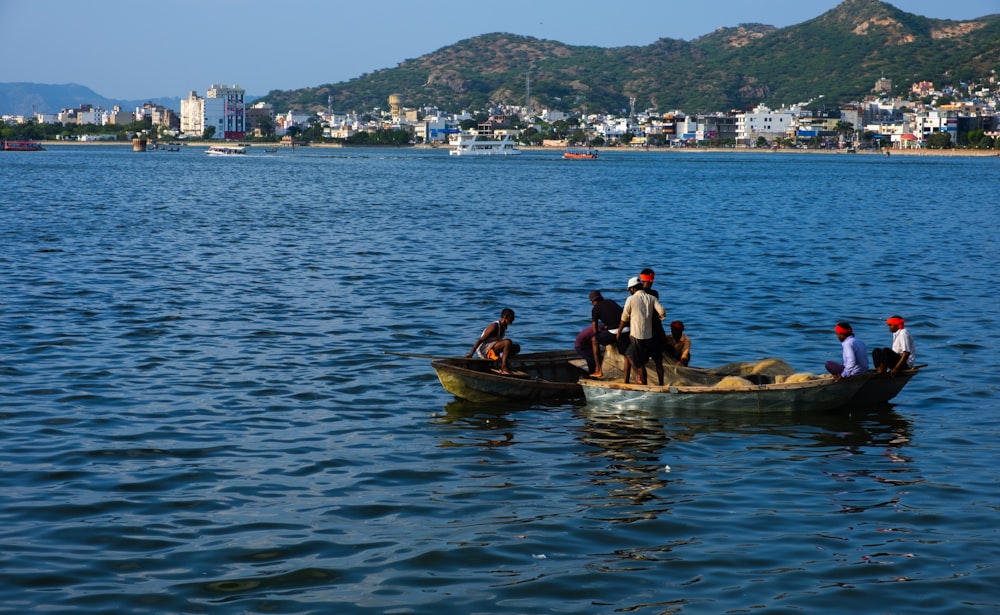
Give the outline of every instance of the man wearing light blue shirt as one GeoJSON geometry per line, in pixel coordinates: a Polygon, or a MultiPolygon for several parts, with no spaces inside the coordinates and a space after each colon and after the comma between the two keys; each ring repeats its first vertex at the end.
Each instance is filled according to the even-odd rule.
{"type": "Polygon", "coordinates": [[[826,369],[833,375],[834,381],[869,372],[869,365],[865,345],[854,336],[851,325],[846,322],[838,322],[835,327],[835,332],[842,345],[842,364],[831,361],[826,362],[826,369]]]}

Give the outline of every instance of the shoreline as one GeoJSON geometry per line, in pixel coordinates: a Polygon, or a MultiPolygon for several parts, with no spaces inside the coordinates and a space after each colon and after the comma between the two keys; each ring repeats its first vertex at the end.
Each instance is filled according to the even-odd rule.
{"type": "MultiPolygon", "coordinates": [[[[762,155],[766,154],[775,155],[856,155],[879,156],[888,157],[897,156],[1000,157],[1000,151],[994,150],[948,149],[939,150],[919,149],[885,149],[878,151],[861,150],[851,153],[845,150],[807,149],[784,148],[776,149],[754,148],[719,148],[703,147],[667,148],[631,147],[592,147],[600,153],[621,152],[633,152],[666,154],[671,153],[683,154],[688,153],[734,154],[738,153],[762,155]]],[[[79,141],[43,140],[39,141],[44,147],[79,146],[99,146],[132,147],[132,142],[108,141],[79,141]]],[[[337,143],[316,143],[297,147],[320,148],[348,148],[353,147],[435,149],[448,150],[449,145],[371,146],[347,146],[337,143]]],[[[164,144],[179,144],[183,147],[206,147],[230,143],[219,141],[175,141],[163,141],[164,144]]],[[[518,146],[519,150],[534,152],[562,152],[566,147],[518,146]]],[[[292,148],[277,143],[251,143],[250,147],[269,147],[292,148]]]]}

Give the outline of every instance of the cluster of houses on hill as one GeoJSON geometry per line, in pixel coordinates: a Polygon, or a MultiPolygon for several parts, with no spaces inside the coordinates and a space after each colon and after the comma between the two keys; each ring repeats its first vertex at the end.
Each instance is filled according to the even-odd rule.
{"type": "Polygon", "coordinates": [[[245,92],[241,87],[213,84],[203,97],[192,91],[180,103],[180,113],[149,102],[130,113],[116,107],[109,111],[87,105],[53,114],[36,113],[33,118],[2,116],[5,123],[25,122],[104,125],[127,124],[148,119],[160,137],[235,140],[251,137],[279,137],[311,130],[311,134],[334,140],[348,140],[357,133],[399,129],[408,132],[412,143],[445,143],[471,121],[477,130],[543,145],[592,144],[643,146],[686,146],[697,144],[754,147],[792,143],[826,147],[846,147],[861,140],[863,133],[883,147],[920,148],[936,136],[947,136],[947,144],[965,144],[975,131],[996,141],[1000,134],[997,111],[1000,104],[1000,89],[981,88],[976,92],[936,91],[930,82],[914,83],[907,100],[877,94],[892,92],[892,83],[882,78],[875,86],[876,94],[864,101],[827,110],[813,101],[774,109],[760,104],[752,110],[697,114],[648,110],[619,116],[593,114],[581,116],[550,109],[532,113],[523,107],[499,106],[485,111],[490,119],[482,121],[482,113],[446,114],[435,108],[407,109],[399,95],[389,96],[388,108],[362,113],[321,112],[316,114],[278,113],[266,102],[245,105],[245,92]]]}

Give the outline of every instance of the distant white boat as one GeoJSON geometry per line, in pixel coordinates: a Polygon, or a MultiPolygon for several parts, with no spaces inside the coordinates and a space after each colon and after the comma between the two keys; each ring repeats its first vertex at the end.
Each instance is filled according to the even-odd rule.
{"type": "Polygon", "coordinates": [[[245,147],[221,146],[210,146],[206,153],[210,156],[222,156],[245,155],[246,151],[245,147]]]}
{"type": "Polygon", "coordinates": [[[452,148],[448,154],[458,156],[515,155],[522,153],[516,148],[516,144],[508,134],[499,139],[493,136],[476,133],[461,133],[450,144],[452,148]]]}

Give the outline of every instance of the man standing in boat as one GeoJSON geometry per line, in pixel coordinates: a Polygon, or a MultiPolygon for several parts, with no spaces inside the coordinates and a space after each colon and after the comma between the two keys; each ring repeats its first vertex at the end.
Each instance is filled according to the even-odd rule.
{"type": "MultiPolygon", "coordinates": [[[[654,318],[665,319],[666,313],[658,299],[644,290],[643,283],[639,277],[633,277],[628,282],[630,297],[626,300],[616,338],[620,340],[624,329],[628,326],[629,345],[625,358],[625,370],[626,376],[633,365],[635,370],[635,383],[641,385],[647,384],[647,375],[646,364],[651,357],[655,346],[654,337],[654,318]]],[[[659,385],[663,385],[663,377],[661,372],[659,385]]]]}
{"type": "Polygon", "coordinates": [[[853,376],[866,373],[869,369],[866,347],[860,340],[855,337],[851,325],[846,322],[838,322],[835,327],[835,332],[842,345],[842,364],[834,361],[828,361],[825,365],[827,371],[831,373],[836,381],[853,376]]]}
{"type": "Polygon", "coordinates": [[[514,322],[515,314],[511,308],[506,308],[501,311],[500,319],[488,325],[467,354],[465,358],[470,358],[474,355],[495,361],[500,360],[500,370],[502,374],[511,374],[508,365],[509,358],[517,354],[520,350],[520,346],[505,338],[507,327],[514,322]]]}
{"type": "MultiPolygon", "coordinates": [[[[661,320],[653,319],[653,344],[651,350],[651,355],[661,386],[663,381],[663,358],[664,354],[667,350],[668,342],[667,335],[661,320]]],[[[652,288],[655,278],[655,272],[650,268],[645,268],[640,273],[639,277],[642,282],[644,291],[657,299],[660,297],[658,291],[652,288]]]]}

